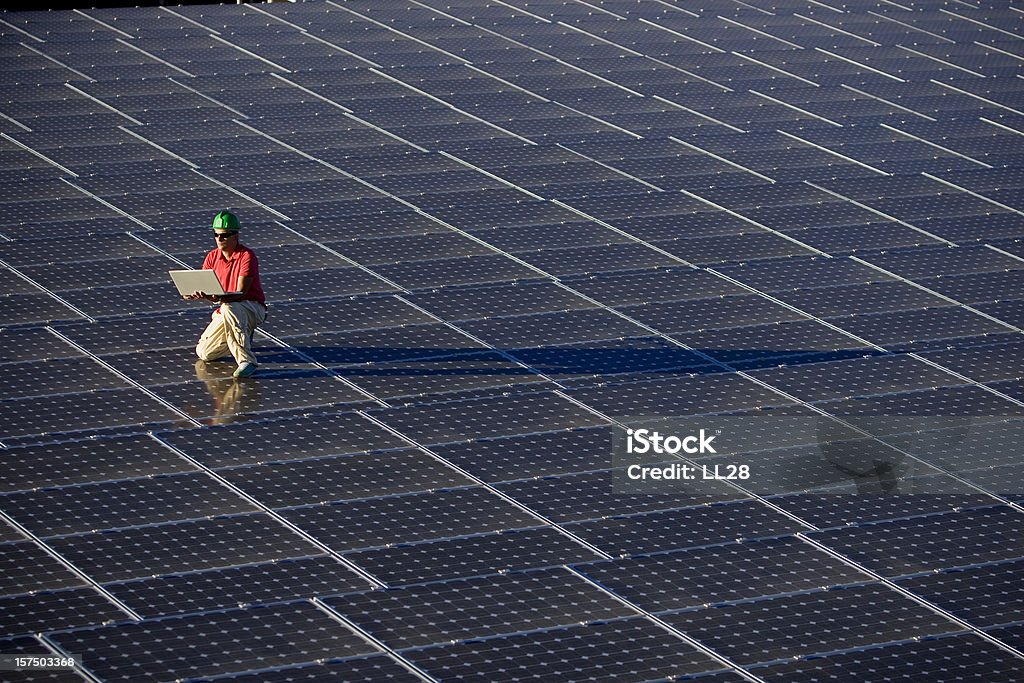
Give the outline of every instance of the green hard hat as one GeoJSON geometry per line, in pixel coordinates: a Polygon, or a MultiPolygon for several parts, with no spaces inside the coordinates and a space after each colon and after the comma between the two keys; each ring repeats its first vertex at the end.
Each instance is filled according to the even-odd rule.
{"type": "Polygon", "coordinates": [[[214,216],[212,226],[213,230],[240,230],[240,224],[236,215],[227,210],[221,210],[214,216]]]}

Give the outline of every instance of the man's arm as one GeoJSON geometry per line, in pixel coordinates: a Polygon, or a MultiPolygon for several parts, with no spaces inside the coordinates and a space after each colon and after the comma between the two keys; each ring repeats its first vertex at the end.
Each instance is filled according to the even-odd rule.
{"type": "Polygon", "coordinates": [[[228,293],[221,295],[212,295],[210,300],[219,303],[230,303],[242,301],[254,281],[254,277],[247,275],[243,275],[238,277],[237,291],[228,293]]]}

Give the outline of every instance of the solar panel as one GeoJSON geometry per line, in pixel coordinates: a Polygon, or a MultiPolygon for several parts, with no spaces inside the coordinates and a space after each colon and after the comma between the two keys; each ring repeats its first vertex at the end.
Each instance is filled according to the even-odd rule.
{"type": "Polygon", "coordinates": [[[249,514],[213,519],[199,519],[144,528],[131,528],[101,533],[96,532],[50,539],[47,543],[101,581],[114,581],[186,571],[311,555],[317,553],[317,547],[303,539],[293,536],[286,528],[262,514],[249,514]]]}
{"type": "Polygon", "coordinates": [[[935,238],[921,230],[891,222],[873,222],[855,226],[837,226],[804,230],[784,231],[788,235],[813,248],[832,254],[855,254],[861,250],[890,249],[935,244],[935,238]]]}
{"type": "Polygon", "coordinates": [[[227,496],[221,487],[202,474],[183,474],[138,480],[120,481],[107,484],[93,484],[47,491],[10,494],[4,498],[4,508],[23,520],[28,529],[41,537],[72,534],[101,529],[108,529],[167,521],[183,518],[212,516],[253,510],[252,506],[235,496],[227,496]]]}
{"type": "Polygon", "coordinates": [[[506,483],[497,488],[541,513],[546,517],[560,523],[577,521],[612,515],[621,516],[684,507],[699,502],[710,503],[746,497],[742,493],[730,489],[722,482],[708,482],[699,484],[681,494],[637,496],[614,494],[611,487],[612,471],[602,471],[506,483]]]}
{"type": "Polygon", "coordinates": [[[752,502],[732,502],[703,507],[661,512],[656,512],[569,524],[567,528],[594,544],[607,549],[615,555],[641,554],[692,547],[708,546],[731,541],[773,537],[800,530],[800,525],[778,513],[752,502]],[[675,531],[680,525],[700,530],[690,536],[680,537],[675,531]]]}
{"type": "Polygon", "coordinates": [[[537,528],[497,532],[460,538],[456,537],[394,547],[351,552],[347,557],[391,584],[413,584],[436,578],[443,579],[489,575],[522,569],[553,567],[581,561],[596,559],[599,555],[551,528],[542,528],[538,520],[537,528]]]}
{"type": "Polygon", "coordinates": [[[702,671],[720,669],[719,664],[694,648],[681,645],[661,628],[637,619],[626,619],[621,621],[597,623],[588,629],[580,626],[497,637],[493,640],[475,640],[420,650],[409,655],[415,663],[440,676],[464,676],[466,672],[476,668],[485,677],[552,675],[559,677],[575,675],[587,677],[609,675],[628,679],[659,678],[670,672],[696,673],[702,671]],[[568,652],[583,651],[584,668],[580,670],[567,659],[568,652]],[[520,652],[537,653],[531,657],[516,662],[510,671],[504,662],[520,652]],[[620,659],[618,653],[624,653],[627,657],[620,659]]]}
{"type": "Polygon", "coordinates": [[[648,415],[689,415],[745,409],[760,405],[779,405],[789,403],[788,399],[760,386],[738,382],[731,375],[702,373],[699,375],[652,379],[643,376],[637,381],[626,381],[629,377],[617,378],[619,382],[605,386],[603,382],[594,387],[585,387],[571,390],[570,396],[611,416],[648,415]]]}
{"type": "Polygon", "coordinates": [[[677,267],[620,274],[598,275],[567,281],[575,290],[613,306],[678,300],[701,299],[728,294],[737,294],[743,291],[740,287],[723,279],[711,277],[708,273],[694,268],[677,267]]]}
{"type": "Polygon", "coordinates": [[[978,322],[969,310],[952,306],[934,309],[926,321],[925,316],[915,311],[902,311],[894,313],[876,313],[864,315],[856,315],[843,321],[844,328],[857,335],[879,340],[880,345],[928,339],[943,339],[1008,331],[1008,327],[981,317],[978,322]]]}
{"type": "Polygon", "coordinates": [[[836,545],[884,575],[891,576],[916,573],[945,566],[957,566],[963,554],[970,553],[973,564],[985,561],[987,552],[985,547],[990,539],[1012,533],[1016,520],[1013,515],[1008,516],[1005,507],[991,507],[957,513],[947,513],[946,519],[955,519],[958,523],[956,533],[947,538],[936,537],[932,531],[925,531],[923,526],[928,518],[903,521],[881,522],[873,526],[852,530],[839,530],[814,533],[815,537],[831,537],[836,545]],[[882,558],[872,552],[865,543],[867,538],[883,537],[902,545],[900,550],[882,558]]]}
{"type": "MultiPolygon", "coordinates": [[[[37,632],[40,627],[49,628],[71,628],[87,626],[98,621],[114,622],[120,619],[124,614],[91,587],[65,590],[41,591],[34,594],[0,598],[4,611],[2,622],[6,632],[13,633],[37,632]]],[[[12,649],[5,644],[4,649],[5,653],[11,653],[12,649]]]]}
{"type": "Polygon", "coordinates": [[[106,586],[116,598],[133,604],[138,612],[148,618],[192,613],[198,611],[215,611],[265,603],[299,600],[310,591],[334,591],[333,587],[344,586],[347,591],[357,591],[366,587],[366,582],[336,559],[324,555],[262,563],[256,563],[112,583],[106,586]]]}
{"type": "Polygon", "coordinates": [[[64,634],[60,639],[62,647],[77,651],[87,649],[95,654],[93,666],[103,677],[118,680],[166,676],[168,671],[180,670],[183,665],[195,676],[212,675],[236,670],[240,664],[246,670],[293,664],[296,658],[307,661],[372,653],[372,649],[354,634],[334,630],[335,622],[312,605],[300,604],[271,608],[265,612],[258,609],[230,611],[198,620],[188,617],[172,617],[146,625],[131,625],[126,629],[113,631],[101,629],[64,634]],[[253,652],[247,656],[230,645],[237,638],[274,638],[280,645],[272,650],[253,652]],[[303,634],[303,650],[300,654],[287,644],[293,633],[303,634]],[[133,653],[133,665],[126,669],[119,662],[123,652],[133,653]],[[162,643],[161,652],[146,652],[147,643],[162,643]],[[178,651],[163,649],[176,642],[178,651]]]}
{"type": "Polygon", "coordinates": [[[49,590],[81,585],[82,580],[53,558],[49,556],[36,544],[30,541],[19,540],[3,543],[3,562],[6,570],[3,590],[5,595],[14,595],[31,592],[35,590],[49,590]]]}
{"type": "Polygon", "coordinates": [[[480,254],[453,258],[442,258],[385,265],[375,269],[378,274],[408,289],[427,289],[450,284],[485,284],[532,279],[539,277],[537,272],[502,254],[480,254]]]}
{"type": "MultiPolygon", "coordinates": [[[[876,648],[869,648],[853,653],[839,653],[829,658],[837,666],[856,675],[868,676],[879,667],[885,667],[893,675],[911,677],[922,675],[947,676],[951,674],[948,658],[967,651],[989,658],[983,666],[966,661],[953,675],[965,678],[994,675],[1005,680],[1012,680],[1019,669],[1017,660],[1006,657],[1003,650],[973,635],[965,635],[917,641],[876,648]]],[[[784,663],[752,670],[767,680],[798,680],[802,677],[814,678],[833,665],[823,665],[820,659],[803,659],[794,663],[784,663]]]]}
{"type": "Polygon", "coordinates": [[[771,598],[753,603],[725,606],[691,612],[676,613],[664,616],[669,623],[689,633],[699,634],[700,640],[714,643],[717,650],[731,654],[736,649],[746,650],[752,639],[760,644],[752,651],[740,655],[746,664],[758,660],[764,662],[794,657],[810,649],[824,651],[879,642],[905,640],[916,636],[935,635],[960,631],[960,626],[923,608],[904,596],[895,595],[886,588],[877,585],[850,588],[778,598],[771,598]],[[860,630],[857,634],[845,633],[846,629],[831,625],[846,618],[853,612],[861,617],[875,613],[887,615],[884,625],[860,630]]]}
{"type": "Polygon", "coordinates": [[[440,2],[382,3],[354,1],[5,12],[0,24],[0,654],[80,655],[70,670],[11,674],[60,680],[409,681],[617,680],[1017,680],[1022,676],[1020,415],[1024,402],[1020,11],[995,4],[764,2],[440,2]],[[241,239],[258,253],[270,314],[251,341],[260,372],[237,380],[233,362],[198,362],[192,348],[212,309],[178,297],[165,271],[198,266],[211,245],[210,215],[225,207],[242,217],[241,239]],[[698,431],[723,415],[751,426],[742,450],[655,455],[706,474],[747,464],[749,478],[660,481],[655,493],[619,488],[629,471],[617,451],[643,420],[698,431]],[[780,416],[815,428],[783,439],[780,416]]]}
{"type": "Polygon", "coordinates": [[[770,499],[781,507],[820,527],[839,527],[844,525],[861,524],[890,519],[904,519],[927,513],[942,513],[991,503],[992,497],[976,487],[939,473],[935,469],[917,462],[901,460],[895,466],[907,496],[889,496],[884,493],[887,483],[877,478],[873,481],[848,477],[837,480],[835,469],[829,473],[825,465],[818,471],[808,472],[806,479],[795,478],[770,483],[775,485],[773,494],[788,488],[794,491],[810,488],[810,493],[788,493],[783,496],[774,496],[770,499]],[[858,495],[847,495],[850,490],[858,490],[858,495]],[[830,474],[834,482],[827,483],[830,474]]]}

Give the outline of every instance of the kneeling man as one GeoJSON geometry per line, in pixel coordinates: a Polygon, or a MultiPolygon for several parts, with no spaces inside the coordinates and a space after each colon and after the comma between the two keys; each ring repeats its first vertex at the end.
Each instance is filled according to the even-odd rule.
{"type": "Polygon", "coordinates": [[[184,298],[191,300],[203,299],[220,305],[213,313],[210,323],[202,335],[196,347],[196,356],[205,361],[212,361],[230,354],[238,364],[233,377],[248,377],[256,371],[256,360],[252,350],[252,333],[266,319],[267,308],[260,280],[258,258],[254,252],[239,242],[240,225],[238,217],[224,209],[214,217],[212,226],[216,247],[206,255],[202,269],[213,270],[226,294],[218,295],[196,292],[184,298]]]}

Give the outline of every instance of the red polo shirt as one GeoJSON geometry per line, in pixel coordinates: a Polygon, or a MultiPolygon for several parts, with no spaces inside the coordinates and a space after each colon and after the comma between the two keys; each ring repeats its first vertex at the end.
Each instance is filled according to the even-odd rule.
{"type": "Polygon", "coordinates": [[[240,244],[229,258],[225,258],[220,249],[216,247],[207,254],[202,267],[205,270],[213,270],[225,292],[233,292],[238,291],[238,277],[249,276],[254,280],[242,300],[253,300],[265,305],[265,296],[261,284],[259,272],[259,264],[257,256],[253,251],[240,244]]]}

